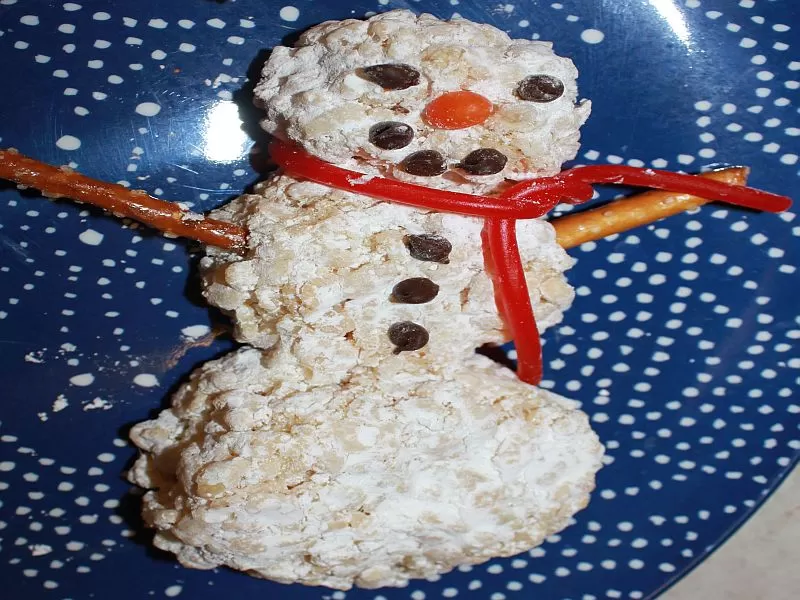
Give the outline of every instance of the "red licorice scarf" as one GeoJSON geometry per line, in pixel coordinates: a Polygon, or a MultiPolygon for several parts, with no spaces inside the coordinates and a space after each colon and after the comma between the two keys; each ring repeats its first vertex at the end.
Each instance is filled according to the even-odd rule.
{"type": "Polygon", "coordinates": [[[271,157],[287,174],[343,190],[375,198],[426,209],[485,218],[482,240],[486,268],[493,281],[497,307],[514,340],[517,351],[517,374],[521,380],[536,386],[542,379],[542,359],[541,344],[516,239],[516,220],[537,218],[545,215],[560,202],[578,204],[592,198],[592,184],[622,184],[688,194],[761,211],[781,212],[791,205],[790,198],[755,189],[666,171],[617,165],[601,165],[577,167],[553,176],[517,183],[498,196],[482,196],[429,188],[405,182],[367,175],[341,168],[310,155],[295,144],[275,140],[270,147],[271,157]]]}

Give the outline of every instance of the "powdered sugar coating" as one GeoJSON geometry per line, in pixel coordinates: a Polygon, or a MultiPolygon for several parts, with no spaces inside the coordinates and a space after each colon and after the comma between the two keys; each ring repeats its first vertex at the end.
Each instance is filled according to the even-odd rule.
{"type": "MultiPolygon", "coordinates": [[[[207,301],[233,315],[238,340],[266,349],[278,344],[295,356],[312,382],[323,384],[338,382],[355,367],[382,367],[379,376],[394,377],[409,363],[420,361],[447,369],[470,356],[479,345],[506,341],[495,305],[492,284],[485,271],[481,245],[482,220],[441,213],[430,213],[282,176],[257,187],[258,195],[243,196],[216,212],[216,216],[245,225],[250,231],[250,249],[244,258],[211,248],[202,263],[207,301]],[[429,331],[431,339],[423,354],[394,355],[386,331],[392,323],[407,320],[419,323],[429,331]],[[404,236],[424,233],[445,236],[453,245],[449,265],[414,260],[403,242],[404,236]],[[440,287],[435,300],[418,305],[389,302],[392,288],[397,282],[410,277],[428,277],[440,287]]],[[[575,295],[562,273],[572,265],[572,260],[556,242],[552,227],[544,221],[519,222],[520,246],[540,329],[559,323],[575,295]]]]}
{"type": "Polygon", "coordinates": [[[586,100],[577,104],[576,69],[571,61],[553,54],[550,42],[515,40],[492,26],[458,19],[443,21],[425,13],[418,16],[407,10],[394,10],[365,20],[328,21],[303,33],[295,48],[275,47],[254,93],[268,113],[262,124],[271,134],[300,143],[307,151],[330,162],[367,173],[386,175],[430,186],[485,193],[500,190],[506,179],[518,180],[558,173],[563,162],[574,157],[578,149],[579,128],[589,115],[590,105],[586,100]],[[494,104],[494,112],[485,123],[458,130],[438,130],[426,124],[421,115],[427,104],[444,92],[463,90],[478,92],[494,104]],[[359,76],[358,68],[387,63],[409,64],[421,73],[420,83],[407,89],[390,91],[359,76]],[[515,95],[517,84],[529,75],[546,74],[558,78],[566,88],[562,97],[548,103],[524,102],[515,95]],[[396,167],[403,157],[416,150],[436,150],[443,154],[452,168],[442,177],[420,177],[409,175],[396,167]],[[504,170],[493,176],[473,176],[453,167],[476,148],[495,148],[510,158],[504,170]],[[369,127],[384,121],[400,121],[414,128],[415,135],[410,145],[398,150],[382,150],[368,141],[369,127]]]}
{"type": "Polygon", "coordinates": [[[156,489],[145,494],[145,519],[158,529],[155,545],[172,552],[188,567],[207,568],[225,565],[273,580],[348,589],[353,584],[368,588],[405,585],[410,578],[435,576],[460,564],[476,564],[496,556],[507,556],[526,550],[567,525],[570,516],[586,505],[603,452],[584,415],[567,400],[518,382],[510,372],[478,355],[463,362],[461,370],[447,377],[423,368],[415,382],[385,382],[368,373],[354,376],[346,385],[315,386],[285,377],[284,360],[253,349],[245,349],[201,367],[175,397],[172,408],[133,429],[132,438],[145,452],[129,475],[136,484],[156,489]]]}
{"type": "MultiPolygon", "coordinates": [[[[483,256],[481,219],[424,211],[278,175],[214,213],[215,217],[241,224],[250,234],[244,256],[210,248],[201,265],[206,299],[233,317],[237,340],[256,346],[203,366],[173,398],[173,408],[133,429],[132,439],[145,452],[130,475],[134,483],[154,489],[145,496],[145,521],[157,528],[156,545],[175,553],[183,564],[201,569],[226,565],[274,580],[340,588],[402,586],[411,578],[435,576],[461,564],[472,564],[530,549],[561,528],[587,502],[603,452],[584,415],[566,400],[519,382],[511,372],[474,353],[477,346],[506,341],[483,256]],[[442,235],[452,246],[448,264],[415,259],[404,242],[408,235],[442,235]],[[439,287],[435,298],[419,305],[391,301],[392,288],[403,280],[422,277],[439,287]],[[426,330],[430,341],[414,351],[397,353],[388,332],[393,324],[409,321],[426,330]]],[[[364,146],[369,126],[389,118],[385,92],[355,75],[353,69],[378,62],[421,60],[427,82],[392,99],[416,130],[415,143],[444,152],[452,163],[477,148],[502,145],[512,164],[496,176],[466,179],[452,171],[441,178],[424,178],[426,184],[472,192],[497,191],[509,177],[552,173],[577,150],[577,130],[589,108],[575,108],[574,67],[541,44],[512,41],[492,27],[395,11],[370,20],[326,23],[304,34],[298,50],[275,49],[256,93],[268,109],[267,129],[302,143],[320,158],[373,175],[418,179],[386,166],[397,160],[367,153],[364,146]],[[461,86],[483,94],[495,103],[495,112],[485,124],[462,130],[433,131],[420,124],[420,110],[433,96],[461,86]],[[542,69],[563,79],[568,92],[542,109],[512,96],[516,81],[542,69]],[[505,66],[491,71],[493,60],[505,66]]],[[[540,330],[559,322],[575,296],[562,273],[572,265],[547,222],[531,219],[518,224],[519,245],[540,330]]]]}

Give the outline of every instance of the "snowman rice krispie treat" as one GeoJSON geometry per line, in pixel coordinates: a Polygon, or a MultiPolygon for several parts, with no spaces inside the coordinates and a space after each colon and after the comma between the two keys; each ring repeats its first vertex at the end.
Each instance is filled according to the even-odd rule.
{"type": "Polygon", "coordinates": [[[156,529],[155,545],[173,552],[187,567],[208,568],[224,565],[276,581],[343,588],[401,586],[416,577],[432,577],[456,567],[527,550],[564,526],[588,501],[603,450],[575,403],[535,387],[543,375],[539,331],[558,322],[574,296],[562,273],[571,265],[564,248],[656,221],[712,200],[778,213],[791,206],[790,198],[743,186],[748,169],[736,168],[694,176],[626,165],[590,165],[559,172],[560,164],[573,156],[589,104],[577,101],[574,67],[541,42],[515,41],[490,26],[394,11],[368,19],[325,23],[303,34],[295,48],[277,48],[266,65],[255,96],[268,115],[263,124],[276,138],[270,149],[280,173],[208,218],[166,201],[23,156],[14,149],[0,150],[0,178],[40,189],[48,197],[70,197],[210,246],[202,265],[206,298],[231,316],[243,348],[198,369],[158,417],[135,427],[130,436],[143,452],[128,476],[144,488],[144,521],[156,529]],[[554,227],[539,219],[560,202],[580,203],[592,197],[592,183],[623,184],[671,191],[643,194],[557,219],[554,227]],[[511,339],[517,344],[517,375],[474,352],[475,347],[511,339]]]}
{"type": "MultiPolygon", "coordinates": [[[[221,209],[214,216],[244,226],[250,234],[242,255],[211,248],[202,263],[206,298],[234,318],[237,338],[251,346],[200,368],[158,418],[135,426],[131,437],[144,452],[129,477],[150,490],[144,497],[145,520],[157,529],[155,545],[175,553],[183,564],[201,569],[225,565],[271,580],[341,588],[403,586],[412,578],[437,576],[455,567],[526,551],[566,525],[570,517],[587,504],[603,451],[584,414],[569,401],[520,381],[508,370],[475,353],[475,347],[508,339],[485,262],[482,219],[415,208],[280,174],[221,209]]],[[[576,69],[542,42],[514,40],[491,26],[394,10],[368,19],[324,23],[303,34],[296,47],[274,49],[255,93],[267,116],[263,124],[270,133],[309,156],[356,172],[358,178],[400,180],[439,190],[498,195],[518,180],[555,174],[578,149],[578,129],[589,113],[588,102],[577,102],[576,69]]],[[[519,252],[539,329],[558,323],[574,296],[562,273],[572,264],[546,221],[529,220],[518,223],[519,252]]]]}

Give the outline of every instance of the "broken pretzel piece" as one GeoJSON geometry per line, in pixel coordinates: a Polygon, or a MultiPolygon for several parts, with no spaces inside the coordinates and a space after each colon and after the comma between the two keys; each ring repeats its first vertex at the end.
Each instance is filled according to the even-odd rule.
{"type": "MultiPolygon", "coordinates": [[[[642,193],[617,200],[603,206],[563,216],[553,219],[552,224],[556,231],[557,242],[564,248],[568,249],[590,241],[594,241],[641,226],[649,224],[661,219],[694,209],[711,201],[710,200],[687,194],[656,190],[642,193]]],[[[733,167],[700,174],[699,177],[736,185],[745,185],[749,171],[746,167],[733,167]]]]}

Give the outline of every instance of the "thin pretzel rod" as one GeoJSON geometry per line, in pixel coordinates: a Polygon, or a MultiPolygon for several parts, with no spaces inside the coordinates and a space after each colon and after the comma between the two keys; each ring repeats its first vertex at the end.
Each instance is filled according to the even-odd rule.
{"type": "MultiPolygon", "coordinates": [[[[586,242],[598,240],[613,234],[623,232],[701,206],[710,200],[691,195],[660,191],[649,191],[616,201],[601,207],[563,216],[555,219],[551,222],[555,229],[557,242],[566,249],[574,247],[586,242]]],[[[743,167],[735,167],[699,174],[700,177],[737,185],[745,185],[749,170],[743,167]]]]}
{"type": "Polygon", "coordinates": [[[201,214],[191,212],[182,208],[177,204],[151,197],[141,190],[130,190],[118,184],[107,183],[84,176],[65,167],[55,167],[24,156],[12,149],[0,151],[0,179],[5,179],[39,190],[48,197],[66,197],[100,207],[117,216],[130,218],[161,231],[199,241],[206,244],[237,252],[241,252],[246,247],[247,231],[238,225],[205,217],[201,214]]]}

